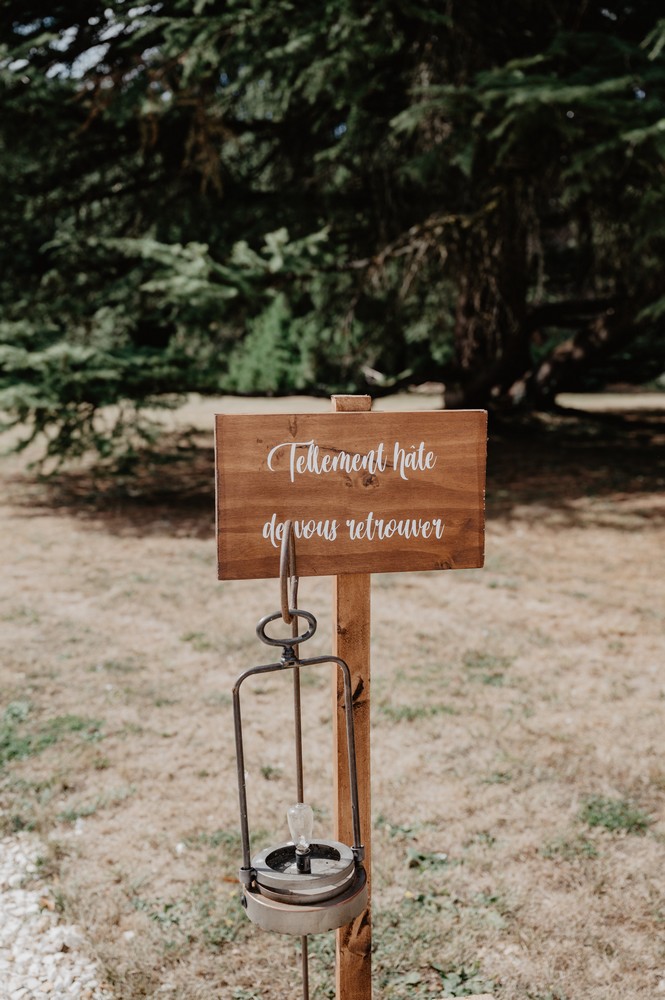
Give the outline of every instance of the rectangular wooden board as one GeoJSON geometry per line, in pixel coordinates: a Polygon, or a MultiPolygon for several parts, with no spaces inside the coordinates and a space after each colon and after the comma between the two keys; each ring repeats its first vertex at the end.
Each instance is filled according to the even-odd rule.
{"type": "Polygon", "coordinates": [[[284,415],[216,415],[216,445],[218,573],[220,579],[277,578],[283,523],[290,518],[294,526],[298,575],[305,576],[471,568],[484,565],[484,511],[487,417],[483,410],[396,413],[370,412],[284,415]]]}

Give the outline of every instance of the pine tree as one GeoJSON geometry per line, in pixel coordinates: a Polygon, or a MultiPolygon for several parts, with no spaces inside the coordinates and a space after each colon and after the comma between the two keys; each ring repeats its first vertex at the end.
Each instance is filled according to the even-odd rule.
{"type": "Polygon", "coordinates": [[[665,309],[661,273],[664,234],[665,28],[648,0],[615,7],[542,5],[520,0],[501,10],[473,0],[293,3],[289,0],[170,0],[133,6],[124,0],[85,3],[4,2],[0,24],[1,142],[0,409],[49,437],[52,453],[81,452],[92,445],[105,454],[124,441],[142,407],[181,392],[379,391],[424,378],[446,381],[446,405],[551,406],[557,391],[621,372],[642,380],[662,372],[661,322],[665,309]],[[116,430],[101,431],[98,410],[120,401],[123,417],[116,430]]]}

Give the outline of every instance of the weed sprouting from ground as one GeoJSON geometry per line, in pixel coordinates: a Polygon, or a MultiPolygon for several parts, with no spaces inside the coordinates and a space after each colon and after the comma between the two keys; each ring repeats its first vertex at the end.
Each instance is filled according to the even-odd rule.
{"type": "Polygon", "coordinates": [[[446,853],[440,852],[424,852],[411,848],[407,850],[408,867],[417,869],[423,871],[445,867],[451,863],[446,853]]]}
{"type": "Polygon", "coordinates": [[[594,796],[587,799],[580,810],[579,818],[590,827],[602,827],[611,832],[620,831],[636,834],[645,834],[653,819],[628,800],[608,798],[601,796],[594,796]]]}
{"type": "Polygon", "coordinates": [[[5,723],[16,722],[23,722],[28,717],[30,710],[30,703],[26,701],[17,701],[9,704],[6,709],[4,715],[4,719],[5,723]]]}
{"type": "Polygon", "coordinates": [[[442,968],[432,962],[434,968],[441,974],[442,979],[441,984],[443,990],[442,997],[464,997],[493,991],[494,987],[493,981],[485,980],[479,973],[477,967],[468,968],[464,967],[458,970],[442,968]]]}
{"type": "Polygon", "coordinates": [[[267,764],[260,767],[260,773],[265,780],[272,781],[279,780],[283,775],[283,767],[267,764]]]}

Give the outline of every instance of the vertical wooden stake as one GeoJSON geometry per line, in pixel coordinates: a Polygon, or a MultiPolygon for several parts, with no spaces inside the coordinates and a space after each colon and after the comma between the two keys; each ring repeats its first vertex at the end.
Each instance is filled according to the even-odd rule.
{"type": "MultiPolygon", "coordinates": [[[[333,652],[348,663],[352,678],[361,835],[365,850],[365,866],[370,894],[367,909],[350,924],[338,929],[336,953],[336,1000],[371,1000],[371,819],[370,762],[370,574],[347,574],[333,578],[333,652]]],[[[350,845],[353,839],[342,682],[336,671],[333,686],[333,773],[336,819],[336,838],[350,845]]],[[[357,412],[371,410],[371,398],[367,396],[332,396],[333,412],[357,412]]]]}

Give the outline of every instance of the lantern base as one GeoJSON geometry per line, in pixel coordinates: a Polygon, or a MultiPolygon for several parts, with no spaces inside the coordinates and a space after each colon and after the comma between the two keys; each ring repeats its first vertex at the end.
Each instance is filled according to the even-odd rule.
{"type": "Polygon", "coordinates": [[[312,904],[297,904],[281,901],[263,894],[259,886],[243,887],[243,902],[250,920],[265,930],[299,936],[321,933],[348,924],[366,908],[368,897],[367,877],[363,867],[358,867],[351,883],[341,894],[336,897],[312,904]]]}
{"type": "Polygon", "coordinates": [[[337,841],[318,839],[311,842],[309,849],[310,870],[306,873],[298,871],[296,846],[292,841],[279,844],[265,849],[252,859],[252,867],[255,872],[255,879],[262,894],[278,901],[299,904],[316,904],[341,895],[354,881],[357,868],[355,857],[351,848],[337,841]]]}

